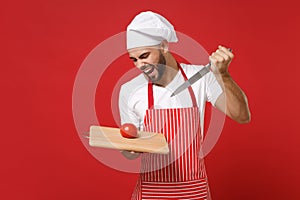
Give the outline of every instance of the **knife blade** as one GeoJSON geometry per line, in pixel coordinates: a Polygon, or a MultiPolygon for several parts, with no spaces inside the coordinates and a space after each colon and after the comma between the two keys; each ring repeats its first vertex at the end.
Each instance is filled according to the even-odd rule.
{"type": "Polygon", "coordinates": [[[211,63],[210,61],[207,65],[200,70],[187,80],[174,91],[171,96],[172,97],[178,94],[187,88],[200,79],[206,74],[209,72],[210,72],[211,64],[211,63]]]}
{"type": "MultiPolygon", "coordinates": [[[[209,72],[210,72],[211,66],[211,62],[209,62],[205,67],[200,70],[187,80],[174,91],[171,96],[172,97],[178,94],[187,88],[200,79],[206,74],[209,72]]],[[[232,49],[230,48],[227,49],[231,52],[232,52],[232,49]]]]}

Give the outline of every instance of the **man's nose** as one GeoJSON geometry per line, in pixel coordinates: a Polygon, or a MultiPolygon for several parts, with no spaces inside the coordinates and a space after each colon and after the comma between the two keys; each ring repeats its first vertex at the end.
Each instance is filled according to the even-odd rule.
{"type": "Polygon", "coordinates": [[[136,62],[136,66],[138,69],[142,69],[140,68],[146,64],[141,60],[137,60],[136,62]]]}

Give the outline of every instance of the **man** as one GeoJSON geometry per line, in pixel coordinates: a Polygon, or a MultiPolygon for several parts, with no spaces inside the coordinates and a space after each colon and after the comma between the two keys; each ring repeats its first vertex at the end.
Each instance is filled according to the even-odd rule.
{"type": "MultiPolygon", "coordinates": [[[[234,55],[225,47],[221,46],[209,57],[213,68],[208,74],[184,91],[172,98],[171,95],[177,87],[203,67],[178,63],[168,49],[169,42],[177,42],[176,33],[171,23],[159,14],[148,11],[138,14],[127,27],[127,48],[130,58],[136,67],[140,69],[143,73],[130,81],[121,86],[119,104],[121,119],[121,123],[132,123],[141,130],[153,132],[159,132],[164,134],[169,144],[170,155],[147,154],[143,153],[140,177],[132,199],[209,199],[209,192],[203,159],[199,156],[203,139],[203,122],[205,106],[207,101],[222,111],[228,116],[239,123],[247,123],[251,120],[246,96],[233,80],[228,72],[228,67],[234,55]]],[[[122,151],[123,155],[129,159],[135,159],[141,154],[137,152],[122,151]]]]}

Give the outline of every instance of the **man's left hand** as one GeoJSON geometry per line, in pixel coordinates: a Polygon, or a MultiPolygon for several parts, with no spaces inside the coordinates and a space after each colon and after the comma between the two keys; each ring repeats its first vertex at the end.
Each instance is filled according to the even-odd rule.
{"type": "Polygon", "coordinates": [[[227,74],[228,72],[228,67],[234,56],[232,52],[227,48],[220,45],[219,45],[218,49],[210,56],[211,65],[211,69],[213,73],[217,75],[218,74],[222,75],[223,74],[227,74]]]}

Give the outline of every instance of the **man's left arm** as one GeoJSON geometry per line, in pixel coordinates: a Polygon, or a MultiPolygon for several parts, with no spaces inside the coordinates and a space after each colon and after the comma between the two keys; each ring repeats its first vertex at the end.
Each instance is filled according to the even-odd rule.
{"type": "Polygon", "coordinates": [[[218,98],[215,105],[218,109],[222,111],[228,116],[239,123],[246,123],[250,122],[250,110],[249,110],[247,98],[245,94],[242,90],[235,82],[230,75],[228,71],[228,67],[234,56],[228,49],[222,46],[219,46],[218,50],[211,55],[210,59],[212,63],[212,71],[223,90],[223,92],[218,98]]]}

